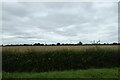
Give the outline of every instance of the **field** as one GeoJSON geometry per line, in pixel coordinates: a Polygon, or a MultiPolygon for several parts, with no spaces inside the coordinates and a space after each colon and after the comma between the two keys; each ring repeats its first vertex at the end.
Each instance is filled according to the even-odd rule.
{"type": "Polygon", "coordinates": [[[34,50],[43,51],[50,51],[61,50],[65,49],[70,50],[84,50],[82,49],[86,50],[84,49],[95,48],[100,48],[109,49],[113,49],[118,50],[118,45],[95,45],[97,46],[93,45],[89,45],[91,46],[6,46],[2,47],[3,52],[4,50],[8,50],[13,51],[11,50],[18,52],[22,52],[29,51],[30,49],[30,51],[34,50]]]}
{"type": "Polygon", "coordinates": [[[118,68],[120,67],[120,62],[119,64],[120,58],[119,60],[120,55],[118,52],[118,45],[99,45],[95,46],[93,45],[91,46],[6,46],[2,47],[2,63],[3,76],[4,78],[11,77],[18,77],[20,76],[24,78],[25,77],[24,75],[29,78],[31,74],[34,75],[30,77],[38,77],[38,76],[35,75],[39,75],[39,78],[41,77],[41,78],[45,76],[46,75],[48,75],[48,79],[50,77],[54,78],[65,77],[69,77],[71,76],[72,78],[79,77],[84,78],[82,77],[90,78],[88,77],[101,77],[116,78],[116,76],[118,72],[118,68]],[[93,72],[93,76],[92,76],[91,71],[92,70],[93,72]],[[76,74],[76,75],[73,74],[77,73],[76,74]],[[59,76],[56,75],[61,75],[59,76]],[[100,74],[101,73],[103,74],[100,74]],[[106,75],[103,75],[104,74],[106,75]]]}

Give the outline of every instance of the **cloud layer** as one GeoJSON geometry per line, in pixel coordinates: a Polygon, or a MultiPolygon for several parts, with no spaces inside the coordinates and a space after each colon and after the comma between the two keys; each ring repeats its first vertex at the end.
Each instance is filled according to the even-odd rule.
{"type": "Polygon", "coordinates": [[[79,2],[75,3],[65,2],[45,2],[47,3],[39,2],[25,2],[9,3],[5,2],[2,6],[2,11],[3,37],[3,42],[4,44],[17,43],[33,43],[37,42],[44,43],[55,43],[59,42],[64,43],[75,43],[79,41],[81,41],[85,43],[89,43],[93,40],[100,40],[103,42],[117,42],[118,40],[118,8],[117,3],[105,2],[98,3],[96,2],[79,2]]]}

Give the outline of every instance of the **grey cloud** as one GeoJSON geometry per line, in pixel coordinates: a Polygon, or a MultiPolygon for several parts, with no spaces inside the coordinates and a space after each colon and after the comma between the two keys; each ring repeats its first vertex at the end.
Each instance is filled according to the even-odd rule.
{"type": "Polygon", "coordinates": [[[14,39],[13,43],[17,41],[18,42],[25,42],[24,40],[26,40],[26,42],[34,42],[34,41],[41,42],[46,42],[50,43],[59,42],[65,42],[70,41],[70,40],[74,42],[82,40],[84,42],[90,42],[90,40],[96,40],[100,39],[107,42],[117,41],[117,36],[113,36],[116,35],[118,35],[117,30],[118,32],[117,19],[117,8],[116,4],[118,3],[88,3],[90,2],[84,3],[69,3],[65,2],[57,3],[28,3],[30,2],[26,3],[20,2],[22,3],[4,3],[3,6],[2,10],[3,14],[2,16],[3,18],[3,35],[7,38],[4,38],[5,43],[10,42],[12,42],[12,39],[14,39]],[[14,36],[15,37],[10,37],[10,36],[14,36]]]}

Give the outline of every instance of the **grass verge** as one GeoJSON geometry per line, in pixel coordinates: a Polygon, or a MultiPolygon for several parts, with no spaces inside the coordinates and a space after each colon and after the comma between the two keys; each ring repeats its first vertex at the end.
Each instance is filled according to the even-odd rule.
{"type": "Polygon", "coordinates": [[[77,71],[73,70],[65,71],[61,71],[47,72],[39,72],[41,73],[35,72],[28,72],[30,73],[26,72],[10,72],[12,73],[7,72],[3,72],[3,78],[118,78],[119,75],[118,70],[119,72],[119,68],[112,68],[110,69],[95,69],[81,70],[75,70],[77,71]]]}

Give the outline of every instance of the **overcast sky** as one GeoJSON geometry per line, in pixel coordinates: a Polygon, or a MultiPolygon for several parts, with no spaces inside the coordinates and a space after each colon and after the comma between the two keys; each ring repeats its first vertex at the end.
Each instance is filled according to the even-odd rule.
{"type": "Polygon", "coordinates": [[[40,2],[16,2],[6,3],[8,2],[2,4],[2,24],[3,35],[2,33],[3,38],[3,42],[4,44],[23,43],[37,43],[35,42],[44,43],[58,43],[56,42],[65,43],[79,43],[77,42],[81,41],[84,43],[91,43],[91,41],[96,40],[101,40],[102,43],[107,42],[107,43],[118,42],[118,4],[117,2],[111,3],[113,2],[79,2],[75,3],[61,2],[50,2],[46,3],[40,2]]]}

